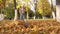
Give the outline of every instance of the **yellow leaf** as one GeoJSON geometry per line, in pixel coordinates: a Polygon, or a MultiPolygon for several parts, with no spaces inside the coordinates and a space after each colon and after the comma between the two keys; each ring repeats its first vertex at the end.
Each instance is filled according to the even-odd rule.
{"type": "Polygon", "coordinates": [[[37,31],[38,29],[38,27],[37,26],[33,26],[35,27],[31,30],[37,31]]]}
{"type": "Polygon", "coordinates": [[[28,2],[30,0],[25,0],[23,1],[28,2]]]}
{"type": "Polygon", "coordinates": [[[38,10],[39,14],[42,14],[42,12],[43,14],[42,9],[40,9],[38,10]]]}
{"type": "Polygon", "coordinates": [[[21,8],[19,7],[23,4],[21,3],[19,3],[16,8],[19,9],[17,8],[21,8]]]}
{"type": "Polygon", "coordinates": [[[1,0],[0,1],[1,3],[1,0]]]}

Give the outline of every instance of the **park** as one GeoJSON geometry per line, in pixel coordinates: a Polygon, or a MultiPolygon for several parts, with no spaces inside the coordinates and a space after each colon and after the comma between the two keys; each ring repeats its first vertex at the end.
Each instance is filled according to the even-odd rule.
{"type": "Polygon", "coordinates": [[[0,0],[0,34],[60,34],[60,0],[0,0]]]}

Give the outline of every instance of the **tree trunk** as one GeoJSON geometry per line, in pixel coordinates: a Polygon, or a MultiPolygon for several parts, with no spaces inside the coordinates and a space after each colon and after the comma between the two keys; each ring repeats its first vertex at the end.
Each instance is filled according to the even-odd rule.
{"type": "Polygon", "coordinates": [[[55,18],[55,14],[52,10],[52,14],[54,20],[55,18]]]}
{"type": "Polygon", "coordinates": [[[42,19],[46,19],[45,18],[43,14],[42,19]]]}
{"type": "Polygon", "coordinates": [[[28,15],[28,11],[27,13],[27,21],[29,17],[28,15]]]}
{"type": "Polygon", "coordinates": [[[15,8],[15,12],[14,21],[17,20],[17,10],[15,8]]]}
{"type": "Polygon", "coordinates": [[[41,1],[42,3],[42,13],[43,11],[42,15],[42,19],[46,19],[44,17],[44,6],[43,1],[41,1]]]}
{"type": "Polygon", "coordinates": [[[15,12],[14,21],[17,20],[17,13],[16,4],[16,0],[14,0],[14,2],[15,12]]]}
{"type": "Polygon", "coordinates": [[[35,21],[35,17],[36,17],[34,14],[34,19],[35,21]]]}
{"type": "Polygon", "coordinates": [[[34,9],[35,7],[34,16],[34,21],[36,19],[36,15],[37,9],[37,0],[34,0],[34,5],[35,5],[34,9]]]}
{"type": "Polygon", "coordinates": [[[55,19],[55,15],[54,11],[53,4],[52,0],[51,1],[51,7],[53,19],[55,19]]]}
{"type": "Polygon", "coordinates": [[[57,5],[56,8],[56,17],[57,21],[59,21],[60,23],[60,5],[57,5]]]}

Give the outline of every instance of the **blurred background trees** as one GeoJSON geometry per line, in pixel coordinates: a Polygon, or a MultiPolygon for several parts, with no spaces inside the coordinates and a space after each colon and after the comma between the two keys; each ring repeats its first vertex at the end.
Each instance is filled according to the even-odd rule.
{"type": "MultiPolygon", "coordinates": [[[[35,7],[33,7],[34,6],[34,3],[33,2],[34,2],[34,0],[15,0],[16,1],[16,7],[14,2],[14,0],[0,0],[0,15],[2,13],[2,10],[4,12],[4,15],[5,15],[5,20],[6,18],[8,19],[8,18],[14,19],[15,14],[17,12],[17,18],[19,18],[19,9],[23,3],[25,4],[25,19],[33,19],[34,18],[34,15],[36,19],[41,19],[42,18],[42,19],[45,19],[45,18],[52,18],[54,16],[52,15],[52,10],[54,10],[56,15],[56,6],[53,6],[53,4],[50,4],[50,2],[48,0],[36,0],[37,1],[35,5],[35,7]],[[15,12],[15,8],[17,11],[15,12]],[[53,9],[51,8],[52,5],[53,9]],[[35,13],[34,13],[34,10],[35,10],[35,13]],[[32,8],[32,9],[31,9],[32,8]],[[52,9],[52,10],[51,10],[52,9]]],[[[50,0],[51,1],[51,0],[50,0]]]]}
{"type": "Polygon", "coordinates": [[[45,16],[46,18],[46,16],[49,17],[51,16],[51,11],[52,13],[51,8],[51,7],[48,1],[49,0],[38,0],[38,2],[37,6],[38,4],[37,8],[40,15],[41,13],[43,20],[45,16]],[[39,8],[38,9],[38,7],[39,7],[39,8]]]}

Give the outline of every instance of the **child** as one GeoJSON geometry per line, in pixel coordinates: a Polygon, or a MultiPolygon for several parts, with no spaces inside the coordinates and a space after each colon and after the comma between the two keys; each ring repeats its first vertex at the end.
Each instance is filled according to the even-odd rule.
{"type": "Polygon", "coordinates": [[[20,15],[20,19],[23,20],[24,20],[24,13],[25,9],[24,11],[24,5],[22,5],[19,11],[20,15]]]}

